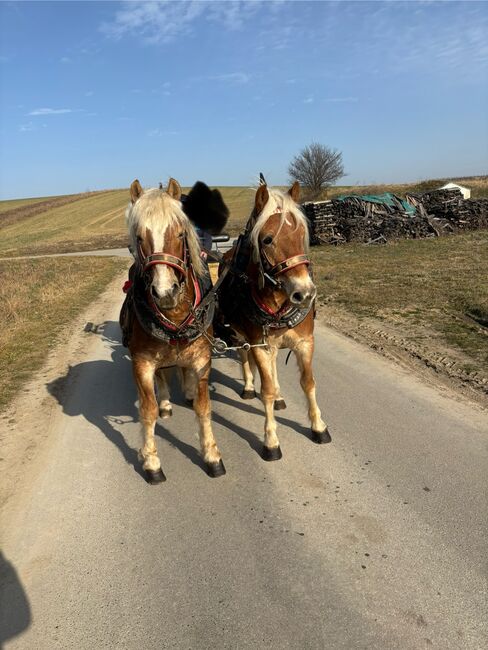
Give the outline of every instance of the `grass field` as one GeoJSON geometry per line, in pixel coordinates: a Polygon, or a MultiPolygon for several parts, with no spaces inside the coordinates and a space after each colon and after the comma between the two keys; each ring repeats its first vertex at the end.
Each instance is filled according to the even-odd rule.
{"type": "MultiPolygon", "coordinates": [[[[12,209],[16,209],[14,223],[8,223],[11,214],[9,210],[0,211],[0,256],[10,256],[74,251],[126,246],[127,242],[125,219],[125,211],[129,198],[128,188],[89,195],[79,200],[58,207],[54,205],[46,210],[34,215],[26,214],[24,218],[18,214],[19,202],[0,202],[0,209],[7,203],[17,203],[12,209]],[[2,226],[2,216],[6,225],[2,226]]],[[[221,189],[232,216],[228,229],[231,234],[237,234],[249,215],[252,206],[253,194],[252,190],[242,187],[227,187],[221,189]]],[[[30,200],[30,206],[35,200],[30,200]]]]}
{"type": "MultiPolygon", "coordinates": [[[[45,199],[27,199],[0,202],[0,256],[10,256],[74,251],[126,246],[127,240],[124,216],[129,197],[129,188],[85,195],[72,202],[57,206],[54,198],[45,210],[32,214],[32,205],[45,199]],[[23,205],[26,209],[24,213],[21,209],[23,205]]],[[[231,214],[227,228],[228,233],[235,236],[242,230],[250,213],[253,202],[253,189],[244,187],[220,187],[231,214]]],[[[392,191],[401,195],[408,191],[412,192],[423,191],[442,184],[444,180],[433,180],[415,184],[373,186],[369,187],[341,186],[330,188],[327,193],[330,197],[346,193],[360,193],[392,191]]],[[[473,190],[473,197],[488,195],[488,176],[457,180],[473,190]]],[[[70,197],[59,197],[61,201],[70,197]]]]}
{"type": "Polygon", "coordinates": [[[312,250],[315,275],[322,305],[321,312],[325,318],[337,316],[344,330],[353,329],[358,324],[369,322],[372,326],[366,329],[368,336],[376,329],[392,332],[392,338],[404,341],[408,347],[429,350],[454,362],[467,373],[480,373],[488,378],[488,231],[479,231],[440,239],[404,240],[378,247],[355,244],[348,244],[341,247],[323,247],[312,250]]]}
{"type": "Polygon", "coordinates": [[[0,262],[0,275],[2,279],[0,286],[0,330],[2,334],[0,340],[0,411],[9,403],[16,391],[43,363],[49,350],[57,340],[62,329],[95,298],[118,272],[127,266],[127,261],[113,258],[86,258],[19,260],[13,265],[7,262],[0,262]]]}

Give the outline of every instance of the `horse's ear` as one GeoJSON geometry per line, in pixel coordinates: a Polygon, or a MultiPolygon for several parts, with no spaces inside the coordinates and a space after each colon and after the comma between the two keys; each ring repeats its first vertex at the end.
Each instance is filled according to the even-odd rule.
{"type": "Polygon", "coordinates": [[[179,184],[175,179],[171,178],[170,177],[166,191],[172,198],[179,201],[181,197],[182,192],[181,188],[179,184]]]}
{"type": "Polygon", "coordinates": [[[256,214],[260,214],[268,201],[269,197],[269,193],[266,184],[260,185],[256,193],[255,198],[255,208],[256,214]]]}
{"type": "Polygon", "coordinates": [[[295,203],[298,203],[300,194],[300,186],[298,181],[295,181],[292,186],[288,191],[288,193],[292,199],[295,203]]]}
{"type": "Polygon", "coordinates": [[[132,183],[130,187],[130,194],[132,203],[134,204],[143,193],[143,189],[141,185],[140,184],[139,180],[135,179],[132,183]]]}

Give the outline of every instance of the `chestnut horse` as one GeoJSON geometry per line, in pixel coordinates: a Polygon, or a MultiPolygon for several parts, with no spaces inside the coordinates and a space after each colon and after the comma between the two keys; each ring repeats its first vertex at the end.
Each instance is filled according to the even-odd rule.
{"type": "Polygon", "coordinates": [[[241,397],[248,399],[255,397],[253,371],[256,364],[261,380],[261,396],[265,411],[264,442],[262,457],[269,461],[282,458],[274,410],[287,407],[280,395],[276,364],[278,349],[287,348],[294,352],[300,372],[300,382],[307,400],[313,440],[320,444],[331,440],[326,424],[322,419],[316,398],[316,386],[312,370],[312,360],[314,348],[314,308],[316,289],[311,276],[308,252],[308,232],[307,221],[297,204],[300,188],[296,181],[287,193],[273,190],[262,184],[256,192],[254,210],[236,246],[223,257],[233,270],[224,281],[219,299],[220,308],[219,321],[231,326],[240,341],[245,340],[253,346],[249,352],[241,352],[241,356],[245,386],[241,397]]]}
{"type": "Polygon", "coordinates": [[[178,367],[191,376],[195,385],[193,405],[198,420],[201,451],[209,476],[216,477],[226,473],[212,430],[208,382],[211,364],[211,347],[208,336],[212,333],[213,304],[205,299],[205,292],[211,285],[207,267],[201,256],[201,250],[194,227],[183,211],[180,201],[182,189],[174,179],[170,179],[167,190],[155,189],[144,191],[136,179],[130,187],[131,202],[127,209],[126,215],[131,245],[136,261],[130,275],[132,284],[121,314],[121,323],[124,333],[124,341],[129,349],[139,398],[139,411],[143,437],[143,445],[139,453],[149,483],[156,484],[165,480],[156,446],[154,433],[158,412],[163,418],[172,415],[164,369],[178,367]],[[159,405],[155,392],[155,381],[158,385],[159,405]]]}

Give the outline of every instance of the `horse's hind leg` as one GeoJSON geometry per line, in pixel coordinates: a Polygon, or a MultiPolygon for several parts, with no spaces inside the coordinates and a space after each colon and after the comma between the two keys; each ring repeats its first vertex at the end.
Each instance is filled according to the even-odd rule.
{"type": "Polygon", "coordinates": [[[308,402],[308,409],[312,432],[312,439],[319,444],[330,442],[331,438],[326,423],[322,420],[321,412],[316,399],[316,385],[312,369],[312,361],[314,345],[312,338],[301,342],[295,350],[297,360],[301,375],[300,379],[300,383],[308,402]]]}
{"type": "Polygon", "coordinates": [[[139,402],[139,412],[144,444],[140,450],[139,455],[143,462],[143,468],[145,471],[148,482],[152,484],[159,483],[166,480],[161,468],[161,463],[157,453],[154,432],[156,422],[158,414],[158,405],[156,399],[154,388],[154,381],[155,371],[154,364],[150,361],[137,358],[133,360],[133,372],[138,392],[139,402]]]}
{"type": "Polygon", "coordinates": [[[157,388],[159,408],[159,416],[164,419],[172,416],[172,406],[170,400],[169,386],[171,381],[171,376],[172,372],[171,368],[160,368],[155,373],[157,388]]]}
{"type": "Polygon", "coordinates": [[[245,385],[241,395],[241,399],[252,399],[256,397],[254,382],[254,377],[255,365],[253,357],[246,350],[239,350],[239,355],[241,360],[243,377],[245,385]]]}
{"type": "Polygon", "coordinates": [[[197,390],[198,378],[195,373],[191,368],[179,368],[181,375],[181,386],[184,393],[185,400],[187,404],[192,405],[194,401],[197,390]]]}
{"type": "Polygon", "coordinates": [[[277,427],[274,412],[274,404],[278,394],[276,390],[275,380],[273,372],[273,352],[260,348],[254,348],[253,353],[259,372],[261,380],[261,397],[265,410],[264,445],[262,455],[263,459],[269,461],[281,459],[282,455],[276,431],[277,427]]]}
{"type": "Polygon", "coordinates": [[[281,410],[286,409],[286,403],[283,397],[282,398],[278,377],[277,368],[277,364],[278,348],[271,348],[272,358],[272,366],[273,378],[275,386],[275,391],[277,396],[274,405],[274,410],[281,410]]]}
{"type": "Polygon", "coordinates": [[[213,478],[224,475],[226,472],[212,429],[211,420],[211,410],[208,386],[208,382],[210,371],[210,358],[206,365],[197,374],[198,383],[193,405],[196,414],[199,422],[199,434],[201,451],[209,476],[213,478]]]}

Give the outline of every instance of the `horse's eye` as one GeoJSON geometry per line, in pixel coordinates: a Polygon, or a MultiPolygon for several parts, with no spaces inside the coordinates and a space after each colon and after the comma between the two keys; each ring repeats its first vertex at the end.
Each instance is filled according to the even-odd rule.
{"type": "Polygon", "coordinates": [[[273,239],[273,238],[271,235],[267,235],[267,236],[263,238],[262,243],[265,245],[269,245],[272,243],[273,239]]]}
{"type": "Polygon", "coordinates": [[[179,238],[183,238],[184,234],[184,232],[179,232],[181,233],[178,233],[177,237],[179,238]]]}

